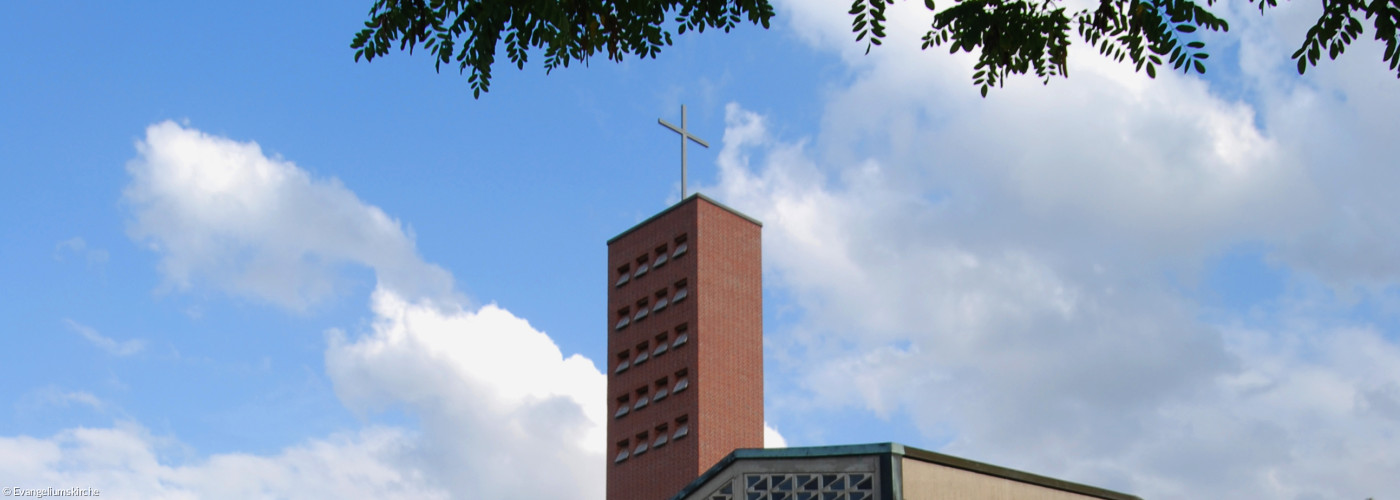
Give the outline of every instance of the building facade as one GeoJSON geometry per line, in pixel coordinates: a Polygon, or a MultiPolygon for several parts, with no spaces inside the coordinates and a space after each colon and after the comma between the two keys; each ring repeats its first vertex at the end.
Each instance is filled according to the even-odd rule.
{"type": "Polygon", "coordinates": [[[892,443],[797,448],[736,450],[673,496],[671,500],[1142,500],[1134,496],[1091,486],[1046,477],[892,443]]]}
{"type": "Polygon", "coordinates": [[[608,241],[608,392],[610,413],[606,500],[1138,500],[1130,495],[889,443],[823,447],[764,449],[761,224],[756,220],[696,193],[608,241]]]}
{"type": "Polygon", "coordinates": [[[697,193],[608,241],[608,388],[609,400],[607,500],[656,500],[668,498],[736,449],[763,447],[763,403],[761,223],[697,193]]]}

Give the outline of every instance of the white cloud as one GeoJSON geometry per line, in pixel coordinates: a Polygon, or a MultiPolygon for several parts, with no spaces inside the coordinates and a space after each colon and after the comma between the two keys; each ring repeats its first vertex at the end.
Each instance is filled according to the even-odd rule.
{"type": "MultiPolygon", "coordinates": [[[[1336,302],[1265,310],[1267,329],[1207,322],[1194,294],[1198,274],[1212,258],[1238,245],[1262,242],[1288,272],[1314,273],[1333,286],[1365,285],[1381,293],[1400,282],[1391,254],[1400,244],[1390,227],[1396,198],[1385,193],[1396,142],[1357,138],[1333,143],[1317,130],[1365,127],[1371,121],[1315,112],[1287,127],[1273,123],[1300,115],[1290,109],[1223,100],[1201,81],[1169,74],[1154,81],[1081,53],[1069,81],[1011,84],[982,101],[970,87],[962,59],[920,53],[908,39],[890,41],[870,59],[852,63],[854,83],[831,94],[821,132],[814,140],[783,141],[768,135],[764,118],[731,105],[720,163],[720,182],[708,192],[765,222],[766,282],[801,305],[797,321],[767,334],[777,372],[796,379],[797,394],[776,394],[777,414],[810,415],[839,402],[852,402],[880,416],[901,415],[950,452],[1156,497],[1364,497],[1380,491],[1400,460],[1400,423],[1392,419],[1400,377],[1393,370],[1361,368],[1400,365],[1394,334],[1326,310],[1347,306],[1336,302]],[[1358,160],[1343,167],[1299,150],[1300,141],[1358,160]]],[[[851,36],[818,6],[791,5],[797,29],[820,46],[851,36]]],[[[1366,115],[1400,111],[1389,97],[1355,94],[1366,115]]],[[[789,422],[791,436],[814,424],[789,422]]]]}
{"type": "Polygon", "coordinates": [[[144,341],[139,339],[125,340],[120,342],[102,335],[93,328],[79,323],[70,319],[63,319],[64,323],[71,329],[82,336],[94,345],[110,354],[117,356],[128,356],[139,352],[144,349],[145,345],[144,341]]]}
{"type": "Polygon", "coordinates": [[[408,302],[390,290],[379,290],[372,299],[376,320],[370,333],[352,341],[339,331],[331,333],[326,356],[327,370],[342,401],[356,411],[367,412],[392,407],[406,407],[419,417],[425,439],[416,450],[428,474],[461,498],[599,498],[603,497],[606,379],[589,360],[578,355],[565,357],[548,336],[492,303],[473,311],[444,309],[425,304],[408,302]]]}
{"type": "Polygon", "coordinates": [[[332,296],[337,288],[339,266],[355,264],[373,268],[381,284],[415,298],[452,299],[451,274],[418,258],[414,242],[399,223],[374,206],[368,205],[334,179],[316,179],[287,160],[266,156],[256,143],[243,143],[211,135],[167,121],[148,127],[145,139],[136,144],[139,156],[126,165],[132,180],[123,194],[133,213],[128,233],[161,254],[160,268],[169,287],[186,288],[199,283],[295,309],[304,309],[332,296]]]}
{"type": "Polygon", "coordinates": [[[0,437],[0,474],[7,478],[6,486],[36,489],[50,488],[97,488],[103,497],[164,499],[337,498],[454,498],[445,491],[427,486],[422,473],[406,464],[405,449],[420,438],[398,430],[372,427],[356,434],[336,435],[292,446],[275,455],[265,457],[236,453],[215,455],[186,464],[172,464],[166,455],[173,443],[168,439],[153,436],[138,425],[123,423],[111,428],[73,428],[47,438],[0,437]]]}
{"type": "MultiPolygon", "coordinates": [[[[0,437],[0,455],[16,460],[0,459],[0,476],[30,480],[26,485],[88,485],[122,498],[547,498],[602,499],[604,491],[605,378],[586,357],[564,356],[548,336],[494,304],[470,311],[427,300],[412,303],[393,290],[378,289],[372,297],[373,328],[353,339],[337,329],[328,333],[326,371],[343,403],[362,415],[393,408],[415,415],[419,430],[374,426],[352,433],[312,439],[269,456],[234,453],[199,458],[191,464],[175,464],[163,450],[175,444],[153,437],[134,423],[107,429],[75,428],[48,438],[0,437]]],[[[84,403],[100,409],[100,401],[86,393],[53,391],[45,394],[48,404],[84,403]]]]}
{"type": "Polygon", "coordinates": [[[48,407],[56,407],[67,408],[76,405],[86,406],[95,411],[102,412],[107,408],[103,401],[91,393],[84,391],[73,391],[65,390],[57,386],[50,385],[36,389],[20,399],[15,406],[17,410],[23,413],[36,411],[48,407]]]}
{"type": "Polygon", "coordinates": [[[764,429],[764,448],[784,448],[788,447],[786,439],[774,428],[765,422],[764,429]]]}
{"type": "Polygon", "coordinates": [[[124,193],[134,213],[130,233],[160,253],[162,274],[175,287],[208,286],[265,300],[288,308],[303,309],[334,293],[341,265],[363,265],[373,270],[379,282],[371,298],[372,326],[365,332],[329,331],[325,356],[327,373],[344,405],[364,415],[394,407],[414,416],[420,427],[415,433],[393,428],[366,429],[358,436],[312,440],[273,457],[222,455],[209,458],[207,467],[179,468],[158,461],[122,481],[174,474],[200,496],[378,497],[376,490],[404,495],[421,492],[458,498],[601,498],[603,493],[605,378],[588,359],[576,355],[565,357],[549,337],[495,304],[470,309],[453,289],[451,274],[422,260],[402,225],[333,180],[316,180],[290,162],[265,156],[256,144],[236,142],[167,122],[149,127],[146,139],[137,145],[140,156],[127,165],[133,180],[124,193]],[[231,470],[244,470],[256,480],[249,486],[221,482],[231,470]],[[297,482],[324,486],[284,493],[297,482]],[[305,460],[322,461],[313,471],[305,460]]]}
{"type": "Polygon", "coordinates": [[[54,256],[56,260],[63,260],[65,252],[81,256],[84,258],[89,266],[99,266],[105,264],[109,259],[110,255],[106,250],[98,248],[89,248],[85,240],[80,237],[75,237],[59,242],[55,247],[56,252],[54,256]]]}

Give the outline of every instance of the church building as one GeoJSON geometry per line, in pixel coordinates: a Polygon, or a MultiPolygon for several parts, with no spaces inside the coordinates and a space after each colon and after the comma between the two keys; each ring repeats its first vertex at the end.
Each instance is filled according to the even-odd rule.
{"type": "Polygon", "coordinates": [[[1013,500],[1057,500],[1080,499],[1139,500],[1134,496],[890,443],[799,448],[764,449],[761,222],[698,193],[685,197],[685,141],[708,145],[686,132],[684,106],[681,127],[660,123],[682,135],[682,201],[608,240],[607,358],[609,407],[606,500],[1013,500]]]}

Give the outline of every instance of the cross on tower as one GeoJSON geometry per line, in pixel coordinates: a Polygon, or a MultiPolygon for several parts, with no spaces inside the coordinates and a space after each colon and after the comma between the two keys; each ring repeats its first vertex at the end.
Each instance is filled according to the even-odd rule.
{"type": "Polygon", "coordinates": [[[703,140],[691,134],[686,129],[686,107],[682,104],[681,109],[682,113],[681,126],[677,127],[667,122],[663,119],[658,119],[659,123],[681,135],[681,157],[682,177],[681,181],[682,193],[682,199],[685,199],[686,193],[686,184],[687,170],[686,161],[687,139],[691,140],[704,147],[709,148],[708,144],[703,140]]]}

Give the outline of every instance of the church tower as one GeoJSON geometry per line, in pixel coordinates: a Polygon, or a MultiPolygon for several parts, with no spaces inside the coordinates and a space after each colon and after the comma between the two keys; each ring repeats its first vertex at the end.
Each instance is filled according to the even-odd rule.
{"type": "Polygon", "coordinates": [[[696,193],[608,241],[608,394],[609,398],[607,500],[667,500],[735,449],[763,447],[761,222],[696,193]]]}

